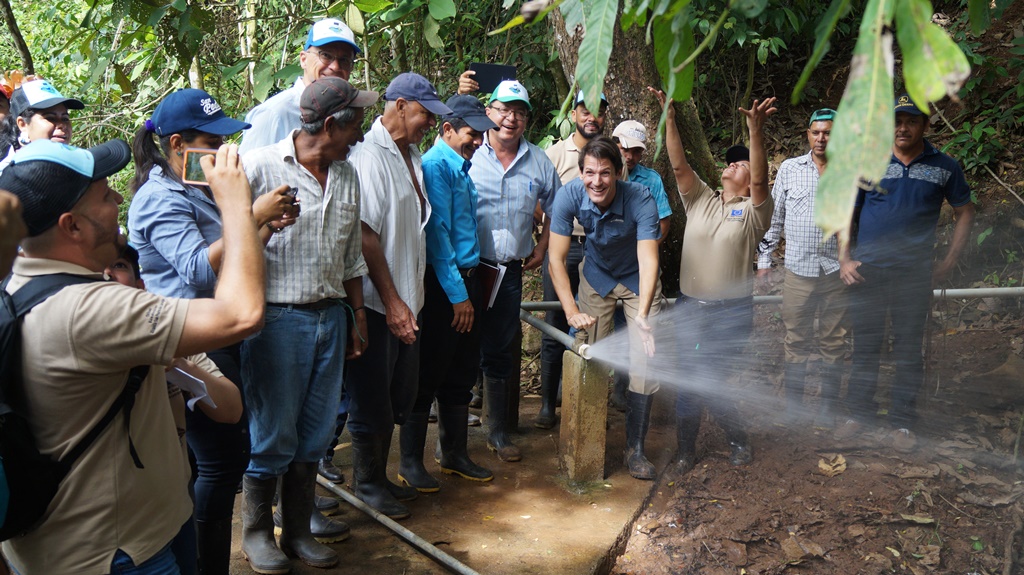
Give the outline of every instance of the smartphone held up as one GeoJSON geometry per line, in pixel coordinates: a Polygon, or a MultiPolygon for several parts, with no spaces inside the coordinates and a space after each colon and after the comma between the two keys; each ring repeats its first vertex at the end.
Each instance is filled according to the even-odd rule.
{"type": "Polygon", "coordinates": [[[217,149],[189,148],[184,151],[183,160],[182,181],[187,184],[204,186],[209,184],[202,168],[200,161],[203,156],[208,155],[216,156],[217,149]]]}

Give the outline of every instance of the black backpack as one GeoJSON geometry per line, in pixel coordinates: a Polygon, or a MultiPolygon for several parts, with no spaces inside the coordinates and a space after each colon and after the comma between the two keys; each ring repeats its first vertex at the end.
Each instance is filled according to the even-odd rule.
{"type": "MultiPolygon", "coordinates": [[[[66,286],[99,280],[67,274],[54,274],[33,278],[12,296],[0,287],[0,418],[0,541],[25,534],[39,524],[62,481],[74,463],[100,435],[121,410],[125,411],[127,425],[136,394],[149,371],[149,366],[139,366],[131,370],[125,387],[106,414],[64,458],[58,461],[39,452],[25,411],[21,362],[21,318],[34,307],[66,286]]],[[[130,441],[130,450],[137,467],[143,467],[130,441]]]]}

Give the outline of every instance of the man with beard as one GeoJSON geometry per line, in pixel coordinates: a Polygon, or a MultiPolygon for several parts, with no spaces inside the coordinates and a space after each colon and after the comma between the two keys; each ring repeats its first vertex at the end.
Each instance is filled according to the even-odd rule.
{"type": "Polygon", "coordinates": [[[350,28],[339,19],[329,18],[315,22],[310,29],[303,49],[300,53],[299,62],[304,74],[297,79],[292,87],[278,93],[250,111],[244,120],[253,126],[243,134],[240,150],[243,154],[260,147],[275,144],[288,136],[292,130],[299,128],[301,124],[299,101],[305,87],[321,77],[336,77],[348,81],[354,66],[354,60],[360,49],[350,28]]]}
{"type": "Polygon", "coordinates": [[[417,490],[392,483],[386,475],[386,466],[395,424],[404,424],[416,400],[420,356],[419,315],[424,303],[424,276],[426,264],[425,226],[431,215],[431,207],[424,192],[421,156],[418,147],[428,131],[436,125],[436,116],[452,113],[438,98],[436,90],[422,75],[402,72],[386,87],[384,115],[376,119],[362,143],[353,150],[351,160],[359,175],[363,193],[361,210],[362,250],[369,271],[363,280],[364,304],[354,311],[365,315],[367,331],[363,335],[371,342],[363,356],[351,362],[344,385],[351,401],[349,427],[352,436],[355,495],[391,519],[407,518],[410,512],[400,501],[415,499],[417,490]]]}
{"type": "MultiPolygon", "coordinates": [[[[580,150],[595,137],[603,133],[608,104],[606,97],[602,92],[599,112],[595,115],[585,106],[583,90],[577,93],[575,105],[569,116],[576,127],[570,137],[552,144],[545,152],[554,165],[563,186],[580,176],[579,162],[580,150]]],[[[533,426],[542,429],[551,429],[557,421],[556,407],[562,369],[562,362],[565,346],[545,334],[542,338],[541,379],[541,407],[533,426]]],[[[579,284],[579,266],[583,259],[587,237],[583,228],[577,221],[573,226],[566,266],[568,272],[571,292],[576,295],[579,284]]],[[[564,312],[560,309],[546,311],[545,322],[563,332],[569,332],[569,327],[564,312]]],[[[542,280],[544,300],[554,301],[559,298],[550,279],[549,266],[546,261],[542,268],[542,280]]]]}
{"type": "Polygon", "coordinates": [[[839,276],[838,245],[836,236],[824,240],[822,230],[814,223],[814,206],[818,180],[828,164],[826,153],[835,111],[824,107],[811,115],[806,135],[811,150],[805,155],[785,160],[778,171],[772,193],[774,210],[770,227],[758,247],[758,277],[766,278],[770,271],[772,253],[777,247],[784,230],[786,238],[782,317],[786,329],[784,383],[787,419],[794,423],[801,403],[809,356],[814,352],[823,358],[821,403],[815,425],[832,427],[831,415],[833,404],[839,393],[845,349],[843,321],[846,309],[844,285],[839,276]],[[814,346],[816,313],[818,317],[818,345],[814,346]]]}

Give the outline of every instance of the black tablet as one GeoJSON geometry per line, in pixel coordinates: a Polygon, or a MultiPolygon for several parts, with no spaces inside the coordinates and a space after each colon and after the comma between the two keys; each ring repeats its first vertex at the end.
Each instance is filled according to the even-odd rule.
{"type": "Polygon", "coordinates": [[[469,69],[475,72],[473,78],[479,85],[478,92],[491,93],[497,87],[499,83],[505,80],[516,80],[516,67],[511,65],[490,64],[477,62],[474,62],[469,64],[469,69]]]}

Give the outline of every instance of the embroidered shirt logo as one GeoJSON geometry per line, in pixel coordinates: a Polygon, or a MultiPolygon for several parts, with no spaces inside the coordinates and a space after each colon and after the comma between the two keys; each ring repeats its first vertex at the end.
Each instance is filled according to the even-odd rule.
{"type": "Polygon", "coordinates": [[[743,211],[742,207],[737,209],[731,209],[730,212],[730,218],[739,218],[743,216],[743,211]]]}
{"type": "Polygon", "coordinates": [[[200,101],[200,103],[203,108],[204,113],[208,115],[212,115],[216,113],[221,111],[221,107],[216,101],[211,98],[205,98],[200,101]]]}

